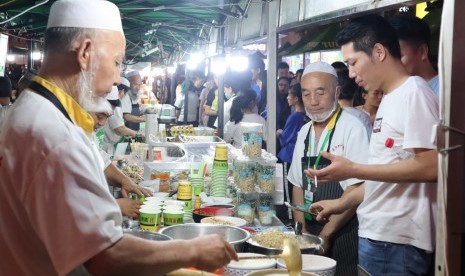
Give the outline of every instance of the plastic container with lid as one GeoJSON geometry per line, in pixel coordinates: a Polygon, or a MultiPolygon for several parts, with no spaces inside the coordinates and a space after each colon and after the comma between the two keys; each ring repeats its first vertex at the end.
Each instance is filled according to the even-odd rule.
{"type": "Polygon", "coordinates": [[[246,220],[247,224],[253,224],[254,222],[255,216],[258,197],[258,194],[255,192],[244,192],[240,190],[237,190],[237,209],[236,211],[237,217],[241,218],[245,220],[246,220]]]}
{"type": "Polygon", "coordinates": [[[258,217],[261,225],[271,225],[273,220],[273,216],[275,216],[275,210],[273,202],[273,193],[262,192],[258,192],[258,217]]]}
{"type": "Polygon", "coordinates": [[[249,157],[254,158],[260,157],[262,153],[263,134],[262,125],[255,123],[243,123],[242,126],[244,129],[243,136],[242,149],[243,153],[249,157]]]}
{"type": "Polygon", "coordinates": [[[258,186],[261,192],[275,192],[275,179],[276,167],[277,159],[274,157],[263,158],[259,159],[257,163],[255,172],[258,186]]]}
{"type": "MultiPolygon", "coordinates": [[[[232,260],[225,268],[224,273],[225,276],[242,276],[254,271],[273,268],[276,266],[276,259],[252,259],[250,260],[241,260],[237,262],[232,260]]],[[[253,253],[238,253],[238,257],[251,256],[263,256],[265,255],[253,253]]]]}
{"type": "Polygon", "coordinates": [[[256,161],[252,160],[246,156],[241,156],[243,157],[238,157],[235,161],[234,166],[234,170],[236,175],[235,182],[237,188],[244,192],[251,192],[255,190],[255,174],[254,170],[255,170],[256,161]]]}

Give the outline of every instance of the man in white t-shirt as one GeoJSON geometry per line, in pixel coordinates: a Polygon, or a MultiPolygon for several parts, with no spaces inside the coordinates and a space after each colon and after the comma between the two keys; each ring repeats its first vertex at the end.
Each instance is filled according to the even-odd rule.
{"type": "MultiPolygon", "coordinates": [[[[357,118],[339,106],[337,100],[340,88],[336,72],[332,66],[323,62],[310,63],[305,69],[301,81],[302,97],[307,114],[312,121],[304,125],[299,132],[293,154],[291,166],[288,173],[288,181],[293,184],[293,204],[309,207],[312,202],[316,202],[321,200],[339,198],[345,193],[349,193],[363,181],[355,178],[319,185],[312,179],[307,178],[303,171],[311,167],[321,168],[329,165],[328,160],[321,157],[320,151],[327,151],[354,161],[363,163],[367,161],[368,137],[365,127],[357,118]]],[[[294,212],[294,220],[302,222],[304,231],[321,237],[324,241],[324,253],[337,261],[336,275],[355,275],[357,271],[357,248],[353,245],[357,243],[357,233],[358,225],[354,207],[342,214],[332,217],[330,221],[324,224],[316,221],[309,216],[305,216],[300,212],[294,212]]]]}
{"type": "Polygon", "coordinates": [[[366,90],[380,89],[384,91],[384,97],[377,112],[370,143],[370,155],[368,165],[356,163],[341,157],[325,153],[324,157],[329,158],[333,163],[323,170],[307,170],[307,175],[318,178],[321,182],[347,179],[353,177],[368,180],[365,184],[338,200],[315,203],[311,209],[319,212],[318,219],[360,204],[357,211],[359,222],[359,265],[373,275],[425,275],[431,263],[435,246],[436,201],[437,197],[437,153],[431,140],[434,124],[439,122],[437,98],[426,82],[421,77],[410,77],[402,62],[399,44],[395,32],[385,19],[377,15],[370,15],[352,20],[337,36],[337,43],[341,45],[344,60],[348,63],[351,77],[366,90]],[[394,141],[392,149],[385,145],[388,139],[394,141]],[[400,158],[408,153],[415,156],[403,160],[400,158]]]}

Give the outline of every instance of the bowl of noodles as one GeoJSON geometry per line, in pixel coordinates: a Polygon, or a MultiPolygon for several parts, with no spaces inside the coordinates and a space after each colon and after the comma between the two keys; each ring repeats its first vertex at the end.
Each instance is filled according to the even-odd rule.
{"type": "Polygon", "coordinates": [[[250,252],[263,254],[270,255],[279,254],[282,252],[283,242],[284,238],[288,238],[296,240],[300,246],[301,252],[303,254],[313,254],[319,250],[323,243],[323,241],[320,237],[313,235],[305,233],[301,235],[297,235],[293,232],[289,231],[283,232],[276,228],[270,228],[270,229],[251,235],[251,237],[246,243],[250,252]]]}

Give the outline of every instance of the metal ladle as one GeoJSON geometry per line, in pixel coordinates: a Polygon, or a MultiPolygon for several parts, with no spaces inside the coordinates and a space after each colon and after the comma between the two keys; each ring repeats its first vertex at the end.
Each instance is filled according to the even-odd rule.
{"type": "Polygon", "coordinates": [[[300,276],[302,269],[302,258],[300,248],[298,243],[294,240],[286,238],[283,242],[283,249],[282,253],[278,255],[258,256],[247,256],[239,257],[239,260],[254,259],[265,259],[280,258],[284,260],[288,271],[290,276],[300,276]]]}

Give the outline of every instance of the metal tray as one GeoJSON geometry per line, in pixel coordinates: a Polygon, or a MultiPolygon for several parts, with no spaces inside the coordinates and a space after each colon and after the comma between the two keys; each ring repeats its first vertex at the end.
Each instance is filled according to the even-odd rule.
{"type": "MultiPolygon", "coordinates": [[[[253,239],[253,234],[252,237],[246,241],[246,251],[250,252],[268,255],[276,255],[282,253],[282,250],[280,249],[265,247],[260,245],[255,241],[253,239]]],[[[319,251],[324,241],[319,237],[314,235],[304,233],[298,238],[303,238],[307,241],[316,244],[314,247],[301,248],[301,254],[314,254],[319,251]]],[[[290,231],[283,232],[290,235],[297,236],[294,232],[290,231]]]]}

